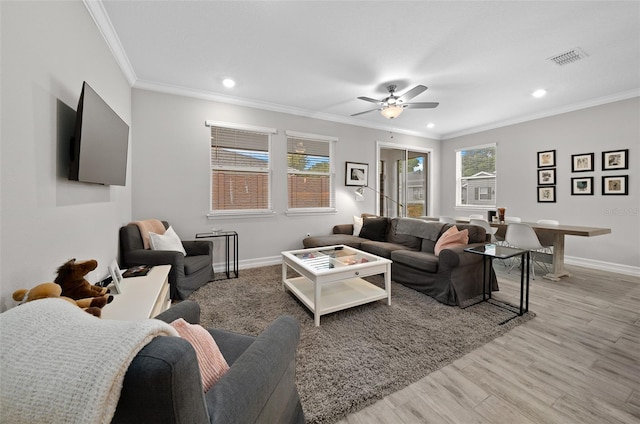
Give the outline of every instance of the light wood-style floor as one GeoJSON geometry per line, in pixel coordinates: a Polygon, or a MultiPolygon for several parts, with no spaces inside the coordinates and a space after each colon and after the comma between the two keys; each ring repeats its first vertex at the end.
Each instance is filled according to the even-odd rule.
{"type": "MultiPolygon", "coordinates": [[[[419,381],[342,420],[338,424],[413,423],[510,423],[525,424],[548,423],[569,424],[640,423],[640,278],[577,267],[566,267],[573,275],[556,283],[537,276],[531,283],[529,308],[537,314],[535,318],[419,381]]],[[[498,261],[496,265],[501,290],[493,296],[517,305],[519,297],[519,272],[517,268],[509,275],[498,261]]]]}

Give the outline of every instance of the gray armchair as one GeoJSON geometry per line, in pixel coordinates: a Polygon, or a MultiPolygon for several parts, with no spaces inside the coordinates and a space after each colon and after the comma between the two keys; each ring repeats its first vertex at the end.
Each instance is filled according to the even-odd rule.
{"type": "MultiPolygon", "coordinates": [[[[213,279],[213,243],[209,241],[181,241],[188,256],[176,251],[166,251],[145,249],[138,226],[134,224],[129,224],[120,228],[121,266],[125,268],[141,265],[171,265],[171,269],[169,274],[170,296],[172,300],[184,300],[194,291],[213,279]]],[[[166,221],[162,221],[166,229],[170,226],[166,221]]]]}
{"type": "MultiPolygon", "coordinates": [[[[295,382],[295,358],[299,337],[299,324],[294,318],[282,315],[257,337],[253,337],[215,329],[209,329],[230,368],[208,392],[203,393],[200,374],[195,351],[189,342],[177,337],[156,337],[136,355],[126,373],[120,398],[112,423],[140,423],[171,424],[178,423],[201,424],[205,423],[244,424],[256,423],[303,424],[305,420],[295,382]]],[[[183,301],[156,317],[166,322],[181,318],[193,324],[199,323],[200,308],[194,301],[183,301]]]]}

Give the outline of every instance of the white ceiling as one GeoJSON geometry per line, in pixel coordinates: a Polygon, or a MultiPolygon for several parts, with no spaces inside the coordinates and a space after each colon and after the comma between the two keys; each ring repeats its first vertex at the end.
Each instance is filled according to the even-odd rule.
{"type": "Polygon", "coordinates": [[[199,1],[160,1],[84,0],[134,87],[191,95],[199,97],[442,139],[640,95],[640,1],[199,1]],[[412,101],[441,103],[437,109],[410,109],[391,122],[376,112],[354,117],[349,115],[376,107],[356,97],[385,98],[386,85],[396,83],[400,94],[420,83],[430,88],[412,101]],[[574,48],[581,48],[589,57],[561,67],[546,59],[574,48]],[[221,83],[228,76],[237,81],[236,87],[228,90],[221,83]],[[549,94],[538,100],[530,94],[539,88],[547,89],[549,94]],[[430,121],[436,125],[432,130],[425,128],[430,121]]]}

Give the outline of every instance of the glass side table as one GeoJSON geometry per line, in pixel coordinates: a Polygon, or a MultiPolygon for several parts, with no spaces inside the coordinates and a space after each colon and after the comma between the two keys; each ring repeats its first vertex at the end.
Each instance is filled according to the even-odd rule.
{"type": "Polygon", "coordinates": [[[201,233],[197,233],[195,237],[196,239],[207,238],[220,238],[224,237],[225,241],[225,273],[227,279],[234,278],[238,278],[239,274],[238,267],[238,254],[239,246],[238,233],[235,231],[215,231],[217,232],[201,233]],[[233,269],[231,269],[230,256],[231,249],[233,252],[233,269]],[[234,277],[230,277],[233,273],[234,277]],[[234,246],[231,248],[231,243],[234,246]]]}
{"type": "MultiPolygon", "coordinates": [[[[530,252],[526,250],[493,244],[486,244],[484,245],[464,249],[465,252],[482,255],[484,259],[483,266],[483,301],[491,298],[490,278],[493,259],[505,259],[513,257],[520,256],[522,260],[520,286],[520,300],[518,316],[522,315],[529,310],[529,274],[530,252]]],[[[493,303],[496,306],[502,306],[493,303]]]]}

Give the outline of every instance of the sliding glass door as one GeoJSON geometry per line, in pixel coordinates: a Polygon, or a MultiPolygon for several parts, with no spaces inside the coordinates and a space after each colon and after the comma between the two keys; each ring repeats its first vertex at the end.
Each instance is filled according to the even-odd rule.
{"type": "Polygon", "coordinates": [[[394,146],[383,145],[379,144],[378,149],[378,188],[379,194],[377,209],[379,215],[392,217],[399,216],[418,217],[428,215],[429,184],[429,151],[422,151],[394,146]]]}

